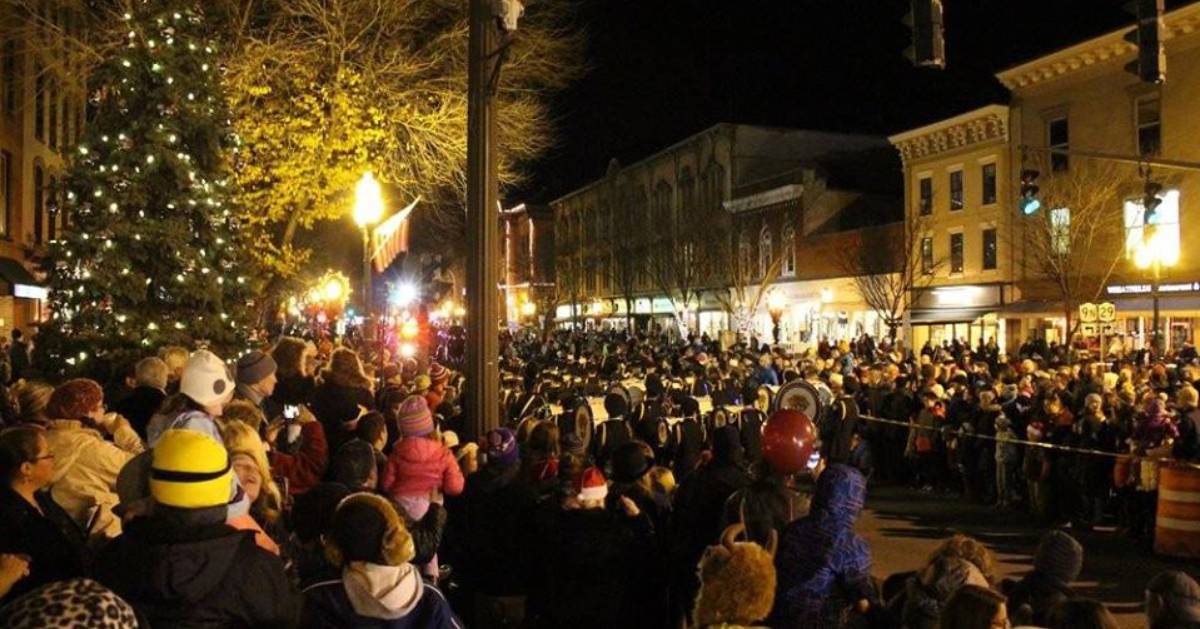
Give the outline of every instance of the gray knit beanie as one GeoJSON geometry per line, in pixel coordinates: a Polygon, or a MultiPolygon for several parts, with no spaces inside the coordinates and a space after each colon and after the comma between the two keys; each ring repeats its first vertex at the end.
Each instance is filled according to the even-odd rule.
{"type": "Polygon", "coordinates": [[[1079,542],[1065,532],[1056,530],[1048,533],[1043,537],[1038,547],[1034,561],[1034,568],[1040,572],[1066,585],[1076,580],[1081,572],[1083,559],[1083,549],[1079,542]]]}

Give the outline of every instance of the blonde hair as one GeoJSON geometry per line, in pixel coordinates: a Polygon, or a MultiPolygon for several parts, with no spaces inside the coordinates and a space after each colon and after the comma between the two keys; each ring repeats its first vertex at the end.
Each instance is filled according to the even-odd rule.
{"type": "Polygon", "coordinates": [[[256,430],[246,423],[238,420],[223,420],[220,427],[223,440],[231,458],[237,454],[244,454],[249,456],[255,461],[262,479],[263,488],[256,502],[262,510],[264,517],[269,523],[273,523],[279,518],[282,501],[282,496],[271,474],[265,447],[256,430]]]}
{"type": "Polygon", "coordinates": [[[190,354],[186,348],[178,346],[165,346],[159,350],[158,357],[168,366],[168,379],[177,378],[186,364],[190,354]]]}
{"type": "Polygon", "coordinates": [[[267,422],[265,416],[260,408],[254,404],[246,400],[234,400],[225,407],[222,413],[222,419],[229,421],[239,421],[246,424],[255,431],[261,430],[263,424],[267,422]]]}
{"type": "Polygon", "coordinates": [[[46,382],[34,380],[22,382],[13,392],[13,397],[17,407],[19,423],[43,424],[47,421],[46,408],[54,388],[46,382]]]}

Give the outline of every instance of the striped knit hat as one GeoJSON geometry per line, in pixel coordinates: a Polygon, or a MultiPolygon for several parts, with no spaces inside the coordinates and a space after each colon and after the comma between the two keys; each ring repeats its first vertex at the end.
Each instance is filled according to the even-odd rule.
{"type": "Polygon", "coordinates": [[[405,399],[400,406],[398,414],[398,423],[401,434],[406,437],[418,437],[428,435],[434,431],[434,425],[432,415],[424,398],[415,394],[405,399]]]}
{"type": "Polygon", "coordinates": [[[443,383],[447,381],[450,374],[448,369],[442,365],[434,361],[430,366],[429,371],[429,376],[433,384],[434,383],[443,383]]]}

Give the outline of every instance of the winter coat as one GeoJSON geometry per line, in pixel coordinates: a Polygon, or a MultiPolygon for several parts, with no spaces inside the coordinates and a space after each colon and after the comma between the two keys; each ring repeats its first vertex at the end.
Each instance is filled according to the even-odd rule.
{"type": "Polygon", "coordinates": [[[113,428],[114,442],[106,441],[97,430],[86,427],[78,420],[50,420],[46,438],[50,450],[55,456],[55,471],[51,487],[54,499],[86,533],[115,537],[121,533],[121,521],[111,510],[119,501],[115,488],[118,475],[127,462],[143,451],[143,443],[127,421],[117,419],[113,428]]]}
{"type": "MultiPolygon", "coordinates": [[[[696,567],[707,546],[719,543],[724,506],[731,495],[749,485],[750,479],[744,468],[736,462],[714,460],[684,481],[676,494],[674,514],[674,529],[670,537],[674,585],[685,599],[690,601],[699,590],[699,584],[696,567]]],[[[735,431],[731,426],[722,431],[735,431]]]]}
{"type": "Polygon", "coordinates": [[[537,546],[528,537],[530,533],[529,517],[535,512],[536,497],[531,487],[519,481],[519,464],[504,466],[492,464],[483,468],[468,479],[463,495],[465,504],[462,531],[466,536],[462,570],[463,578],[479,593],[496,596],[520,595],[527,593],[529,549],[537,546]]]}
{"type": "Polygon", "coordinates": [[[839,626],[841,615],[860,599],[874,600],[870,571],[871,561],[868,544],[854,532],[854,524],[864,504],[866,483],[861,473],[846,464],[832,464],[819,476],[809,515],[789,525],[784,531],[776,558],[777,582],[775,605],[768,625],[777,629],[797,628],[816,629],[839,626]]]}
{"type": "Polygon", "coordinates": [[[340,423],[341,419],[337,416],[340,409],[353,405],[361,406],[369,410],[374,409],[374,398],[368,389],[362,387],[341,385],[328,380],[323,382],[313,390],[310,410],[324,426],[328,435],[332,429],[340,423]]]}
{"type": "Polygon", "coordinates": [[[1172,457],[1188,461],[1195,461],[1200,460],[1200,409],[1180,409],[1178,426],[1179,430],[1179,437],[1172,448],[1172,457]]]}
{"type": "Polygon", "coordinates": [[[725,505],[722,526],[726,527],[732,524],[740,523],[746,526],[748,540],[764,546],[768,543],[771,530],[781,535],[789,524],[808,514],[810,507],[809,498],[786,486],[782,479],[774,476],[763,479],[755,480],[749,485],[730,496],[725,505]]]}
{"type": "Polygon", "coordinates": [[[638,571],[644,566],[646,548],[654,546],[645,515],[632,520],[605,509],[576,509],[558,512],[551,530],[546,539],[534,547],[544,549],[538,559],[538,587],[531,592],[531,606],[538,611],[534,626],[541,628],[603,629],[628,626],[642,610],[629,604],[633,597],[633,584],[638,571]]]}
{"type": "Polygon", "coordinates": [[[96,579],[132,605],[153,626],[184,628],[265,627],[296,627],[301,605],[299,594],[286,577],[280,558],[258,547],[251,532],[234,530],[223,523],[224,508],[189,511],[159,507],[153,516],[137,519],[128,524],[124,533],[102,550],[97,563],[96,579]]]}
{"type": "Polygon", "coordinates": [[[834,400],[832,405],[823,412],[821,435],[827,460],[832,463],[847,463],[850,457],[851,441],[853,435],[860,422],[858,406],[853,397],[847,396],[840,396],[834,400]]]}
{"type": "Polygon", "coordinates": [[[165,393],[159,389],[152,387],[141,385],[133,389],[131,393],[112,407],[113,411],[127,419],[134,430],[142,439],[146,439],[146,429],[151,417],[156,413],[166,397],[165,393]]]}
{"type": "Polygon", "coordinates": [[[41,514],[22,497],[7,487],[1,487],[0,492],[0,553],[23,554],[30,557],[29,575],[17,581],[7,595],[0,599],[0,603],[8,602],[40,586],[56,581],[83,576],[85,565],[84,553],[86,540],[83,531],[53,500],[48,491],[37,492],[35,497],[41,510],[41,514]]]}
{"type": "Polygon", "coordinates": [[[1046,626],[1046,615],[1056,605],[1073,597],[1073,592],[1069,585],[1061,582],[1038,571],[1034,570],[1014,585],[1006,589],[1011,618],[1013,625],[1029,625],[1046,626]]]}
{"type": "Polygon", "coordinates": [[[458,495],[464,490],[464,477],[452,452],[439,441],[422,437],[404,438],[397,443],[389,457],[381,485],[382,492],[397,499],[401,497],[427,497],[436,489],[446,495],[458,495]]]}
{"type": "Polygon", "coordinates": [[[673,440],[676,444],[673,473],[680,483],[695,471],[701,460],[701,453],[705,444],[706,437],[703,425],[694,419],[688,418],[674,424],[671,428],[673,440]]]}
{"type": "Polygon", "coordinates": [[[338,629],[346,627],[365,629],[462,629],[462,625],[454,614],[444,594],[434,586],[423,583],[418,570],[411,564],[392,566],[355,562],[345,569],[341,578],[314,584],[305,589],[301,627],[308,629],[338,629]]]}
{"type": "MultiPolygon", "coordinates": [[[[271,469],[274,475],[286,478],[288,482],[287,491],[291,496],[304,493],[320,482],[325,473],[329,459],[328,447],[323,426],[317,420],[301,423],[301,429],[297,445],[293,452],[286,452],[279,448],[274,448],[268,452],[271,469]]],[[[279,439],[285,438],[286,427],[280,432],[279,439]]]]}
{"type": "Polygon", "coordinates": [[[1016,434],[1011,427],[1005,427],[996,429],[995,461],[1000,464],[1015,463],[1019,458],[1019,446],[1012,442],[1018,439],[1016,434]]]}

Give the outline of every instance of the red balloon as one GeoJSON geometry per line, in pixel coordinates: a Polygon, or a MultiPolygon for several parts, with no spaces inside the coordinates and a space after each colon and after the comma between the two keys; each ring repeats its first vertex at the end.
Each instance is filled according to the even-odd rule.
{"type": "Polygon", "coordinates": [[[811,458],[817,447],[819,439],[817,431],[811,419],[801,411],[789,409],[777,410],[768,420],[763,429],[763,456],[776,472],[784,474],[793,474],[806,470],[811,458]]]}

